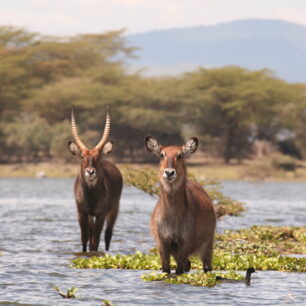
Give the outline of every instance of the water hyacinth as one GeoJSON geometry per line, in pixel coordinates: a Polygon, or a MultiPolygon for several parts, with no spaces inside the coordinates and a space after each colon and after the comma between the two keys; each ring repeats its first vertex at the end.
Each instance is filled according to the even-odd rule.
{"type": "Polygon", "coordinates": [[[232,254],[228,252],[216,251],[214,254],[213,267],[217,270],[244,270],[250,267],[253,267],[257,270],[272,270],[288,272],[306,272],[306,257],[299,258],[286,256],[277,255],[269,256],[262,254],[254,255],[256,254],[249,254],[245,255],[239,254],[232,254]]]}
{"type": "Polygon", "coordinates": [[[221,276],[225,278],[240,280],[244,280],[244,276],[235,272],[231,271],[232,272],[220,273],[222,272],[214,273],[210,272],[206,273],[202,272],[178,275],[169,275],[166,273],[159,273],[155,272],[147,274],[143,274],[141,277],[145,282],[154,281],[164,281],[170,284],[187,284],[195,286],[206,286],[210,287],[215,285],[219,282],[216,279],[217,276],[221,276]]]}
{"type": "MultiPolygon", "coordinates": [[[[255,226],[248,229],[237,231],[228,231],[221,235],[216,235],[216,244],[214,252],[213,264],[214,270],[245,270],[251,266],[258,270],[272,270],[298,272],[306,272],[306,257],[302,257],[298,258],[280,255],[283,254],[298,253],[305,254],[306,244],[304,240],[306,231],[306,227],[277,227],[255,226]],[[274,240],[270,237],[273,232],[274,240]]],[[[161,265],[160,260],[156,251],[148,254],[144,254],[140,252],[129,255],[106,255],[103,257],[79,258],[73,260],[73,266],[77,268],[112,269],[161,270],[161,265]]],[[[191,260],[192,269],[202,270],[202,263],[199,258],[193,257],[191,260]]],[[[175,269],[175,263],[172,257],[171,262],[171,269],[175,269]]]]}
{"type": "Polygon", "coordinates": [[[107,254],[102,257],[80,258],[73,260],[74,267],[84,269],[123,269],[146,270],[156,270],[160,269],[161,264],[159,258],[156,253],[144,254],[141,252],[136,252],[135,254],[127,255],[121,255],[119,254],[115,255],[111,255],[107,254]]]}
{"type": "MultiPolygon", "coordinates": [[[[233,254],[217,250],[214,253],[213,264],[214,270],[245,270],[252,266],[258,270],[272,270],[292,272],[306,272],[306,257],[299,258],[284,256],[267,256],[263,254],[257,255],[247,254],[249,255],[233,254]]],[[[78,258],[73,261],[73,267],[81,269],[122,269],[145,270],[161,270],[161,263],[157,254],[144,254],[140,252],[136,252],[135,254],[127,255],[107,255],[104,257],[78,258]]],[[[202,263],[196,256],[191,259],[191,269],[202,270],[202,263]]],[[[175,269],[175,263],[173,259],[171,261],[171,269],[175,269]]]]}
{"type": "Polygon", "coordinates": [[[264,226],[253,226],[248,229],[243,229],[236,231],[228,230],[222,235],[216,235],[216,248],[225,251],[237,254],[263,254],[271,256],[276,256],[280,254],[306,254],[306,227],[286,227],[264,226]]]}
{"type": "Polygon", "coordinates": [[[117,306],[117,304],[113,304],[111,301],[107,300],[103,300],[102,302],[102,306],[117,306]]]}

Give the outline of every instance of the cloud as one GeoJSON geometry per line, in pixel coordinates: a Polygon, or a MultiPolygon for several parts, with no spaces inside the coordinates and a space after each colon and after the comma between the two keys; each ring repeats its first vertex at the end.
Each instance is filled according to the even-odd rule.
{"type": "Polygon", "coordinates": [[[67,29],[71,28],[72,29],[78,27],[78,21],[73,16],[61,13],[51,13],[43,14],[39,13],[21,12],[7,12],[3,13],[1,10],[0,15],[1,25],[12,25],[22,27],[34,31],[38,31],[44,33],[50,33],[50,29],[52,29],[53,34],[59,34],[64,33],[67,29]]]}
{"type": "Polygon", "coordinates": [[[306,9],[299,9],[301,10],[293,9],[278,9],[280,10],[276,10],[274,14],[273,14],[276,19],[280,19],[295,23],[306,25],[306,9]]]}
{"type": "Polygon", "coordinates": [[[299,0],[285,0],[281,1],[273,0],[258,0],[252,2],[244,0],[158,0],[28,0],[18,1],[0,1],[0,19],[2,25],[6,24],[24,26],[32,31],[37,31],[44,34],[65,35],[70,35],[87,32],[98,33],[109,30],[125,28],[131,33],[148,31],[149,30],[192,26],[213,24],[240,19],[253,18],[277,18],[299,23],[306,25],[306,4],[299,0]],[[298,1],[300,6],[295,5],[298,1]]]}

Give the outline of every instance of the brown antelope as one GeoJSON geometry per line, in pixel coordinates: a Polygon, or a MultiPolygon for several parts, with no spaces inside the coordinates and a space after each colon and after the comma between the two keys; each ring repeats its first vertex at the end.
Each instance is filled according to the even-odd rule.
{"type": "Polygon", "coordinates": [[[68,146],[71,153],[82,158],[81,166],[75,181],[74,190],[78,214],[78,218],[81,231],[81,239],[83,248],[83,252],[87,252],[87,244],[89,240],[89,251],[97,251],[99,246],[100,238],[104,223],[106,220],[105,241],[105,249],[108,250],[112,236],[113,229],[117,216],[119,208],[119,202],[121,194],[123,181],[122,176],[118,168],[111,162],[104,159],[103,156],[110,153],[113,147],[113,142],[108,140],[110,129],[110,117],[107,109],[106,122],[102,138],[98,144],[91,150],[87,149],[81,140],[78,134],[77,127],[73,111],[71,117],[72,132],[75,142],[69,141],[68,146]]]}
{"type": "Polygon", "coordinates": [[[190,265],[189,256],[195,253],[199,254],[203,263],[203,268],[204,272],[210,271],[211,267],[212,253],[216,221],[216,217],[213,205],[207,193],[197,182],[187,179],[186,174],[185,156],[195,152],[198,146],[198,139],[194,137],[187,140],[183,146],[163,146],[156,140],[148,136],[145,139],[145,145],[148,151],[152,152],[160,158],[160,165],[158,173],[160,185],[160,197],[151,217],[150,227],[156,242],[161,260],[163,272],[170,273],[170,254],[174,257],[177,264],[176,273],[179,274],[190,271],[190,265]]]}

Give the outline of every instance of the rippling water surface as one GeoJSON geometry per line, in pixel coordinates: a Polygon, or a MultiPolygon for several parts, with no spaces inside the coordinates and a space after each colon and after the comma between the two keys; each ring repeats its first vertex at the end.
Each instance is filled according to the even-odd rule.
{"type": "MultiPolygon", "coordinates": [[[[287,273],[268,271],[260,271],[253,276],[251,286],[247,287],[243,284],[223,284],[210,288],[179,285],[171,285],[160,282],[145,283],[139,277],[145,271],[117,270],[78,270],[70,267],[71,261],[74,257],[73,252],[81,251],[80,236],[72,190],[73,179],[0,179],[0,250],[2,254],[0,258],[0,305],[101,305],[102,299],[107,299],[118,305],[149,305],[160,304],[201,305],[205,304],[234,305],[252,304],[273,305],[305,305],[306,297],[306,273],[287,273]],[[59,286],[63,291],[74,286],[78,288],[77,299],[62,299],[52,287],[59,286]]],[[[256,184],[241,182],[224,182],[224,193],[247,203],[247,212],[240,217],[226,217],[218,223],[218,230],[247,227],[255,224],[286,225],[294,225],[298,226],[306,224],[306,183],[264,183],[256,184]]],[[[121,253],[128,254],[137,250],[148,251],[154,244],[148,229],[150,214],[157,200],[133,188],[125,188],[122,197],[120,211],[111,245],[111,254],[121,253]]],[[[104,243],[100,243],[100,249],[104,249],[104,243]]]]}

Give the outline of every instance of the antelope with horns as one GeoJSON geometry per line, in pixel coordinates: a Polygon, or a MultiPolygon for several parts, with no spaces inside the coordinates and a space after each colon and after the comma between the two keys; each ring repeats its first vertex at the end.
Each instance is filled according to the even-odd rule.
{"type": "Polygon", "coordinates": [[[76,143],[68,141],[68,148],[73,155],[79,156],[82,160],[80,169],[75,181],[74,190],[78,214],[78,218],[81,231],[81,239],[83,248],[83,252],[87,252],[87,245],[89,241],[89,251],[97,251],[99,245],[101,232],[106,221],[105,240],[105,249],[109,250],[110,243],[112,236],[113,229],[118,213],[123,181],[122,176],[118,168],[111,162],[104,159],[104,155],[109,154],[112,150],[113,146],[113,142],[108,140],[110,129],[110,116],[107,108],[106,122],[102,138],[98,144],[91,150],[86,147],[79,137],[73,110],[71,116],[72,134],[76,143]]]}
{"type": "Polygon", "coordinates": [[[172,255],[177,263],[176,274],[190,271],[190,266],[189,255],[197,253],[200,255],[203,265],[204,273],[211,270],[211,264],[214,236],[216,221],[216,217],[213,205],[207,193],[197,182],[187,179],[186,172],[185,157],[190,154],[195,152],[198,146],[198,139],[194,137],[187,140],[183,146],[162,146],[158,141],[148,135],[145,139],[145,145],[148,151],[152,152],[160,158],[160,162],[158,174],[160,185],[160,197],[151,217],[150,227],[156,242],[161,260],[163,272],[170,273],[170,255],[172,255]]]}

